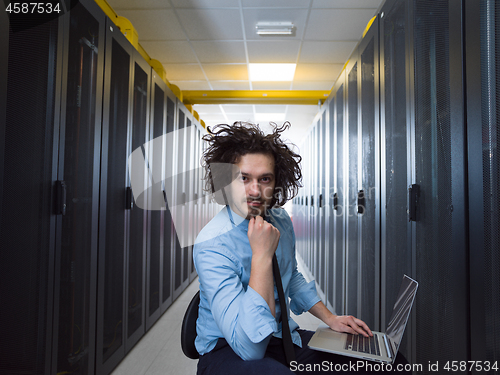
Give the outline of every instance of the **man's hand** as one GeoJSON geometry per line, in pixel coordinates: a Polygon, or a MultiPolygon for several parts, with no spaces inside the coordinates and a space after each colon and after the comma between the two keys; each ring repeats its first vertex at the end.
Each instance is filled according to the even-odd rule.
{"type": "Polygon", "coordinates": [[[279,230],[259,216],[250,218],[248,229],[248,236],[253,255],[253,257],[262,258],[260,257],[272,259],[279,242],[280,234],[279,230]]]}
{"type": "Polygon", "coordinates": [[[354,334],[361,334],[366,337],[373,336],[373,334],[367,325],[363,321],[352,316],[336,316],[334,315],[327,324],[331,327],[330,328],[338,332],[342,332],[354,334]]]}
{"type": "Polygon", "coordinates": [[[249,286],[262,296],[267,303],[273,316],[275,316],[274,286],[272,264],[272,258],[278,246],[280,235],[279,230],[259,216],[250,218],[248,229],[248,236],[252,252],[251,274],[250,275],[249,286]]]}
{"type": "Polygon", "coordinates": [[[366,337],[373,336],[373,334],[367,325],[363,321],[352,316],[338,316],[331,313],[321,301],[320,301],[312,307],[309,311],[310,313],[320,319],[332,329],[338,332],[356,334],[361,334],[366,337]]]}

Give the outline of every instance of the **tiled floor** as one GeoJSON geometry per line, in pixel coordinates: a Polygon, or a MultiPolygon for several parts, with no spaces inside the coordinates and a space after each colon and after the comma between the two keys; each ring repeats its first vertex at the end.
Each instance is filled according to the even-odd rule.
{"type": "MultiPolygon", "coordinates": [[[[198,281],[196,278],[189,286],[155,324],[122,361],[112,373],[112,375],[189,375],[196,374],[197,361],[185,357],[180,346],[180,328],[184,313],[191,299],[198,289],[198,281]]],[[[309,313],[305,313],[300,316],[292,316],[302,329],[315,330],[320,321],[309,313]]],[[[299,263],[299,270],[301,270],[300,261],[299,263]]]]}

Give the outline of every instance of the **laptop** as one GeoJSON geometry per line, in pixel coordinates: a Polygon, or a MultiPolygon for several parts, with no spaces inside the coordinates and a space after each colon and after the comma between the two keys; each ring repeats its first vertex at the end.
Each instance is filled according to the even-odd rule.
{"type": "Polygon", "coordinates": [[[361,359],[386,363],[393,363],[397,353],[410,315],[411,309],[415,299],[418,283],[409,277],[404,275],[401,287],[394,306],[391,318],[385,333],[372,331],[373,337],[367,338],[360,334],[356,335],[345,333],[341,333],[331,330],[326,324],[322,323],[318,328],[308,344],[310,348],[318,350],[348,356],[361,359]]]}

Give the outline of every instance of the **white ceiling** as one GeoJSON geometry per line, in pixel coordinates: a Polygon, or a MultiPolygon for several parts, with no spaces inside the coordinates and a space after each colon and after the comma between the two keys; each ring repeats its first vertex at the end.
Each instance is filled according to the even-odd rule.
{"type": "MultiPolygon", "coordinates": [[[[361,38],[368,22],[376,13],[383,0],[107,0],[118,15],[130,20],[138,32],[139,42],[150,56],[163,64],[168,81],[183,90],[330,90],[354,48],[361,38]],[[297,63],[293,82],[249,82],[248,63],[297,63]],[[260,36],[255,33],[256,22],[288,21],[295,25],[295,34],[290,36],[260,36]]],[[[319,108],[315,105],[257,105],[225,104],[221,105],[194,105],[193,107],[208,126],[223,122],[246,121],[255,122],[254,113],[286,113],[286,119],[293,124],[286,137],[299,145],[319,108]]]]}

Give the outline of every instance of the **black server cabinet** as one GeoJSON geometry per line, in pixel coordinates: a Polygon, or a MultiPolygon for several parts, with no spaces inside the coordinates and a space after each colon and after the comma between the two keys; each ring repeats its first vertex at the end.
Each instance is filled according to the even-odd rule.
{"type": "Polygon", "coordinates": [[[189,284],[191,275],[191,271],[192,245],[190,244],[192,232],[192,214],[193,204],[192,200],[193,192],[193,180],[191,172],[191,167],[193,159],[193,125],[191,113],[186,110],[186,122],[185,145],[185,167],[184,172],[185,178],[184,183],[183,198],[184,196],[183,202],[185,209],[184,222],[182,231],[185,237],[185,245],[183,248],[183,281],[189,284]]]}
{"type": "Polygon", "coordinates": [[[325,207],[326,215],[326,220],[325,227],[327,239],[327,243],[325,251],[327,252],[326,260],[326,273],[325,277],[326,283],[326,301],[325,305],[332,310],[334,309],[335,284],[334,280],[335,260],[335,237],[334,233],[335,215],[336,211],[334,207],[336,200],[334,174],[336,157],[335,136],[335,97],[331,95],[326,103],[328,107],[326,121],[326,150],[327,159],[325,167],[326,177],[325,207]]]}
{"type": "Polygon", "coordinates": [[[148,274],[147,287],[148,291],[147,310],[147,330],[151,327],[172,302],[172,276],[175,271],[172,267],[172,218],[168,206],[168,196],[172,190],[171,184],[172,178],[172,166],[175,159],[172,150],[172,136],[175,106],[175,96],[165,83],[154,71],[152,75],[151,93],[152,97],[151,120],[151,139],[149,152],[150,156],[148,165],[153,175],[149,177],[152,190],[150,199],[151,213],[150,225],[151,229],[147,260],[148,274]]]}
{"type": "Polygon", "coordinates": [[[347,90],[346,95],[346,108],[345,137],[344,141],[346,147],[344,155],[347,159],[345,162],[347,169],[345,176],[346,180],[345,201],[346,205],[344,215],[346,226],[346,245],[345,254],[346,270],[345,275],[345,313],[351,315],[360,316],[360,311],[359,296],[361,291],[361,287],[359,279],[360,271],[359,267],[360,263],[360,257],[358,245],[359,241],[358,239],[359,231],[358,222],[359,216],[357,204],[358,180],[359,160],[358,156],[359,148],[358,139],[359,135],[358,122],[359,115],[358,110],[359,103],[358,70],[360,69],[359,56],[359,51],[357,48],[352,55],[346,68],[346,86],[347,90]]]}
{"type": "Polygon", "coordinates": [[[307,159],[308,141],[306,140],[303,145],[303,150],[301,150],[303,157],[302,161],[303,181],[302,195],[301,222],[301,242],[300,246],[301,250],[301,256],[303,261],[306,266],[308,266],[307,261],[307,253],[308,235],[309,221],[307,220],[308,214],[308,201],[307,197],[308,193],[308,170],[307,159]]]}
{"type": "Polygon", "coordinates": [[[101,374],[108,374],[125,355],[126,299],[125,295],[127,270],[126,265],[130,218],[131,199],[127,160],[130,150],[129,144],[131,125],[131,118],[132,66],[134,49],[108,17],[106,23],[106,56],[104,84],[101,176],[98,287],[96,363],[96,373],[101,374]]]}
{"type": "Polygon", "coordinates": [[[315,228],[316,224],[314,219],[315,217],[314,194],[315,181],[314,180],[314,166],[315,168],[314,151],[316,145],[314,141],[314,128],[312,128],[307,140],[308,144],[307,148],[308,162],[308,172],[307,176],[308,180],[308,193],[306,197],[307,208],[307,226],[308,226],[306,238],[306,263],[313,277],[314,277],[314,253],[313,249],[315,241],[315,228]]]}
{"type": "Polygon", "coordinates": [[[189,113],[184,105],[179,102],[177,109],[178,114],[175,141],[176,146],[175,157],[176,164],[175,177],[174,202],[171,208],[175,226],[174,263],[174,274],[173,297],[175,300],[189,284],[189,248],[186,244],[189,236],[188,227],[189,202],[187,196],[187,192],[189,181],[187,170],[189,165],[189,154],[188,149],[190,145],[188,137],[189,132],[188,128],[191,124],[189,113]]]}
{"type": "Polygon", "coordinates": [[[146,329],[150,328],[172,301],[171,284],[172,267],[171,237],[171,219],[170,214],[167,210],[167,188],[170,193],[172,188],[168,185],[171,181],[172,171],[172,134],[167,133],[169,122],[169,115],[174,110],[173,105],[175,98],[170,90],[156,72],[152,73],[151,93],[150,142],[148,142],[148,166],[149,170],[148,183],[150,187],[149,204],[149,226],[150,230],[147,251],[147,258],[146,329]]]}
{"type": "MultiPolygon", "coordinates": [[[[317,205],[318,215],[317,219],[318,231],[317,229],[318,236],[316,237],[318,242],[315,247],[317,267],[317,271],[316,280],[319,285],[321,290],[326,293],[326,235],[325,231],[326,217],[326,211],[324,202],[325,198],[326,184],[326,175],[325,160],[328,156],[325,151],[326,141],[326,109],[325,107],[320,115],[320,119],[318,122],[319,127],[317,131],[317,143],[319,144],[317,160],[318,169],[317,184],[317,205]]],[[[322,301],[326,302],[326,294],[322,301]]]]}
{"type": "MultiPolygon", "coordinates": [[[[174,257],[176,236],[174,224],[172,217],[172,212],[168,200],[168,196],[167,192],[172,192],[174,187],[174,170],[177,159],[175,156],[175,150],[172,143],[168,142],[165,149],[165,179],[164,181],[165,197],[167,197],[167,205],[163,217],[163,252],[162,265],[163,269],[161,277],[162,282],[161,309],[163,314],[173,301],[173,280],[176,270],[174,267],[174,257]]],[[[166,134],[168,139],[173,139],[175,125],[176,105],[176,98],[170,90],[167,90],[166,101],[166,134]]]]}
{"type": "Polygon", "coordinates": [[[187,174],[186,195],[188,211],[186,226],[188,235],[187,250],[187,255],[188,257],[187,264],[188,284],[195,279],[197,274],[195,270],[193,258],[193,246],[196,235],[195,231],[196,215],[196,207],[195,202],[197,181],[196,180],[196,144],[195,139],[197,135],[197,127],[194,116],[191,113],[187,119],[187,125],[189,129],[187,143],[188,141],[188,154],[187,167],[188,165],[187,174]]]}
{"type": "MultiPolygon", "coordinates": [[[[403,274],[413,276],[412,265],[411,225],[408,220],[408,187],[411,183],[410,130],[411,117],[409,88],[410,70],[409,52],[410,48],[408,26],[408,2],[394,0],[386,1],[380,12],[380,126],[381,200],[381,235],[380,239],[381,253],[381,287],[380,326],[383,331],[387,328],[403,274]]],[[[411,320],[399,350],[410,360],[411,348],[409,339],[416,334],[411,320]]]]}
{"type": "Polygon", "coordinates": [[[323,269],[322,273],[324,286],[324,302],[326,306],[332,307],[329,296],[332,285],[330,282],[329,270],[334,268],[330,268],[331,260],[331,249],[333,245],[333,234],[330,228],[333,220],[332,215],[331,197],[333,182],[332,180],[333,176],[331,168],[334,160],[333,155],[333,144],[331,140],[333,133],[330,110],[332,107],[332,101],[328,98],[325,102],[325,110],[323,118],[324,124],[324,150],[323,152],[325,160],[324,165],[324,186],[323,190],[322,203],[324,214],[324,224],[323,228],[324,244],[324,256],[323,269]]]}
{"type": "Polygon", "coordinates": [[[359,266],[358,283],[359,287],[358,298],[358,317],[364,321],[375,330],[379,330],[380,294],[380,183],[379,172],[380,168],[379,129],[379,31],[379,21],[377,17],[359,45],[358,92],[359,103],[358,110],[358,183],[356,209],[358,220],[358,242],[359,266]]]}
{"type": "Polygon", "coordinates": [[[149,228],[148,227],[148,218],[151,211],[147,209],[149,195],[148,186],[149,170],[147,164],[146,142],[149,141],[149,131],[151,68],[138,52],[134,52],[133,71],[132,75],[133,89],[132,109],[131,152],[142,150],[143,168],[136,169],[132,168],[130,177],[133,190],[134,205],[130,211],[130,226],[126,265],[126,353],[130,350],[145,332],[146,300],[146,257],[149,228]]]}
{"type": "Polygon", "coordinates": [[[319,270],[319,242],[320,220],[320,211],[318,207],[318,199],[320,186],[319,185],[319,174],[320,156],[318,150],[319,146],[320,116],[313,126],[311,135],[311,143],[317,147],[311,147],[312,175],[311,174],[312,181],[311,185],[312,189],[311,194],[311,205],[312,211],[311,215],[312,227],[312,232],[310,249],[311,255],[311,267],[312,275],[317,283],[318,282],[319,270]]]}
{"type": "Polygon", "coordinates": [[[335,158],[334,168],[333,209],[333,230],[334,234],[333,255],[334,260],[333,277],[333,287],[332,304],[335,313],[340,315],[345,314],[345,292],[346,240],[346,219],[347,203],[345,172],[345,153],[346,147],[345,114],[346,110],[345,106],[346,100],[346,69],[341,74],[333,89],[334,94],[335,108],[334,142],[335,148],[334,154],[335,158]]]}
{"type": "MultiPolygon", "coordinates": [[[[193,138],[194,145],[192,166],[193,184],[193,215],[192,242],[194,246],[194,241],[202,228],[202,223],[203,193],[201,190],[201,186],[202,182],[200,158],[201,158],[201,125],[197,122],[195,122],[195,130],[193,135],[194,139],[193,138]]],[[[193,256],[191,254],[190,268],[191,272],[190,277],[190,281],[197,277],[196,269],[195,269],[193,256]]]]}
{"type": "Polygon", "coordinates": [[[57,220],[55,276],[55,293],[53,339],[53,372],[59,373],[90,374],[94,372],[95,355],[97,263],[99,191],[101,136],[101,122],[105,34],[104,15],[95,3],[89,1],[85,6],[80,2],[69,13],[61,18],[64,25],[59,36],[64,39],[63,79],[61,101],[61,127],[59,142],[58,182],[56,188],[65,200],[60,202],[60,215],[57,220]]]}
{"type": "Polygon", "coordinates": [[[5,307],[0,314],[2,338],[0,368],[1,374],[32,374],[47,373],[51,372],[52,324],[54,293],[54,275],[56,212],[54,205],[56,189],[59,129],[59,105],[61,78],[61,46],[58,39],[60,25],[58,19],[33,27],[23,23],[27,18],[9,21],[6,11],[1,13],[0,18],[0,242],[0,280],[5,307]]]}
{"type": "MultiPolygon", "coordinates": [[[[500,158],[498,142],[500,132],[499,119],[499,107],[498,93],[500,89],[498,63],[500,55],[499,41],[500,37],[500,8],[497,1],[465,1],[466,39],[465,49],[466,53],[467,121],[467,137],[469,165],[468,169],[469,207],[469,242],[470,288],[472,292],[470,298],[471,360],[489,362],[491,367],[493,363],[500,361],[500,344],[498,338],[500,334],[500,306],[499,302],[500,268],[499,250],[500,246],[499,214],[500,158]]],[[[495,373],[476,367],[472,373],[495,373]]]]}
{"type": "Polygon", "coordinates": [[[166,85],[161,79],[157,73],[153,71],[151,75],[151,96],[150,121],[148,149],[146,150],[149,170],[148,183],[149,188],[148,205],[148,226],[149,234],[147,246],[146,271],[146,330],[148,330],[161,315],[160,302],[161,297],[160,290],[161,285],[160,280],[162,268],[161,258],[163,254],[163,216],[165,205],[165,201],[162,184],[164,165],[166,159],[163,154],[164,150],[164,138],[166,122],[166,85]]]}
{"type": "Polygon", "coordinates": [[[413,236],[415,277],[419,282],[419,289],[416,298],[416,354],[415,363],[423,363],[452,360],[468,360],[468,286],[466,260],[465,183],[465,134],[464,127],[463,98],[462,11],[460,1],[426,1],[419,0],[411,3],[412,38],[413,86],[410,92],[414,95],[412,156],[412,193],[416,185],[419,191],[415,207],[410,207],[410,218],[413,222],[413,236]],[[449,333],[443,341],[444,332],[449,333]]]}
{"type": "Polygon", "coordinates": [[[309,229],[310,227],[309,212],[309,208],[308,199],[310,186],[309,183],[309,172],[310,174],[309,165],[308,155],[309,145],[309,141],[306,137],[303,147],[304,147],[303,154],[303,169],[304,173],[303,178],[304,183],[303,192],[303,220],[302,253],[302,258],[306,266],[310,269],[308,254],[308,250],[310,235],[309,229]]]}
{"type": "MultiPolygon", "coordinates": [[[[299,191],[297,205],[294,205],[294,213],[293,211],[294,220],[297,224],[296,226],[294,225],[295,232],[297,240],[296,241],[296,246],[297,252],[302,260],[304,259],[304,247],[303,242],[304,238],[304,208],[303,204],[304,198],[304,193],[305,187],[301,188],[299,191]]],[[[302,177],[303,185],[305,186],[305,179],[304,172],[302,172],[302,177]]],[[[304,150],[302,146],[301,151],[302,158],[304,154],[304,150]]],[[[304,159],[302,159],[302,169],[304,169],[304,159]]]]}

